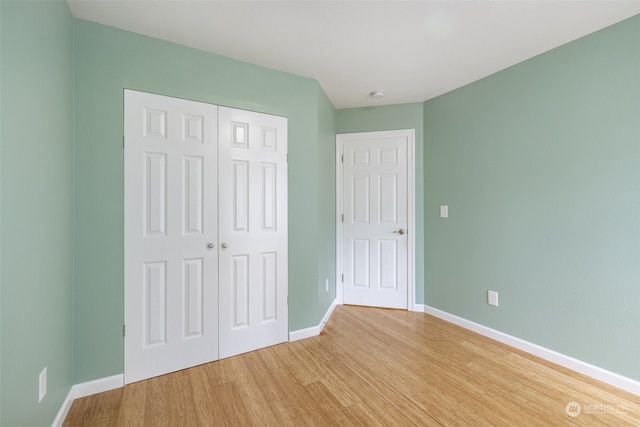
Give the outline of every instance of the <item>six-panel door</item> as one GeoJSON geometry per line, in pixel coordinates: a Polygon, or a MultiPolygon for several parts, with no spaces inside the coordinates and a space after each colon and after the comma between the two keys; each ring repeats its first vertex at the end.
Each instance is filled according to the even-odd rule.
{"type": "Polygon", "coordinates": [[[218,266],[217,147],[217,106],[133,91],[125,91],[125,323],[125,384],[218,359],[218,266]]]}
{"type": "Polygon", "coordinates": [[[350,304],[397,308],[408,308],[407,284],[408,280],[407,261],[408,243],[407,178],[408,138],[404,136],[384,136],[374,134],[343,135],[343,205],[344,213],[343,234],[344,274],[343,299],[345,304],[350,304]]]}
{"type": "Polygon", "coordinates": [[[287,118],[223,107],[219,107],[220,187],[219,199],[220,207],[220,358],[225,357],[288,341],[287,301],[288,287],[287,249],[288,245],[287,216],[287,118]]]}
{"type": "Polygon", "coordinates": [[[125,384],[286,341],[288,337],[287,198],[287,119],[268,115],[127,90],[125,98],[125,384]]]}

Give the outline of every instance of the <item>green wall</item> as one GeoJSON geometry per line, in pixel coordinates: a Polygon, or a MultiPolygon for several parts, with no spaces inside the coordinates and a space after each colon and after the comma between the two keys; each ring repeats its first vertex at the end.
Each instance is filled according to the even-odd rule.
{"type": "Polygon", "coordinates": [[[425,153],[425,272],[426,304],[637,380],[640,376],[640,291],[640,192],[640,15],[527,61],[472,84],[424,103],[425,153]],[[499,309],[486,304],[487,289],[499,291],[499,309]],[[449,219],[440,219],[438,205],[449,205],[449,219]]]}
{"type": "Polygon", "coordinates": [[[72,356],[71,325],[72,319],[73,241],[72,88],[73,21],[66,2],[15,2],[1,1],[0,6],[1,59],[0,82],[2,88],[0,124],[0,140],[2,155],[0,162],[1,230],[0,290],[2,297],[0,308],[1,378],[1,426],[50,426],[72,385],[72,356]],[[48,394],[38,404],[38,376],[44,367],[48,367],[48,394]]]}
{"type": "Polygon", "coordinates": [[[640,277],[640,198],[638,194],[640,147],[640,17],[635,17],[425,103],[336,110],[315,81],[72,18],[64,1],[22,2],[1,1],[0,12],[0,425],[13,426],[50,425],[72,384],[123,373],[123,235],[122,94],[124,87],[289,117],[290,331],[316,326],[335,297],[335,133],[415,128],[416,132],[417,302],[426,304],[635,379],[640,379],[640,295],[637,284],[640,277]],[[48,395],[37,404],[37,376],[45,365],[49,371],[48,395]],[[486,289],[500,292],[500,308],[486,305],[486,289]],[[450,219],[438,218],[438,205],[450,205],[450,219]]]}
{"type": "Polygon", "coordinates": [[[318,119],[319,126],[318,133],[319,137],[317,158],[319,175],[318,198],[318,216],[320,233],[318,237],[319,252],[318,263],[318,299],[316,316],[320,321],[336,298],[336,216],[336,203],[335,199],[336,173],[335,145],[336,125],[336,110],[322,89],[318,88],[318,119]],[[329,282],[328,292],[326,288],[326,282],[327,278],[329,282]]]}
{"type": "Polygon", "coordinates": [[[424,267],[421,262],[424,258],[425,228],[423,174],[423,103],[418,103],[371,107],[341,109],[336,111],[336,134],[349,133],[409,129],[415,129],[415,185],[416,251],[416,269],[415,273],[416,293],[416,304],[424,304],[424,267]]]}
{"type": "MultiPolygon", "coordinates": [[[[3,81],[2,77],[4,73],[3,68],[3,37],[2,24],[3,8],[0,3],[0,242],[3,242],[2,225],[2,144],[3,123],[2,108],[3,90],[2,92],[3,81]]],[[[3,384],[2,375],[2,327],[1,329],[2,321],[2,246],[0,243],[0,424],[2,421],[2,408],[3,404],[2,393],[2,388],[1,384],[3,384]]]]}
{"type": "MultiPolygon", "coordinates": [[[[2,24],[3,8],[0,3],[0,242],[3,242],[2,225],[2,144],[3,123],[2,108],[3,90],[2,92],[3,81],[2,77],[4,73],[3,66],[3,37],[2,24]]],[[[2,408],[3,404],[2,393],[2,388],[1,384],[3,384],[2,375],[2,327],[1,329],[2,321],[2,246],[0,243],[0,424],[2,421],[2,408]]]]}
{"type": "Polygon", "coordinates": [[[325,145],[326,134],[334,134],[332,119],[325,117],[332,107],[315,81],[77,19],[75,27],[75,85],[76,235],[74,319],[74,381],[78,383],[123,372],[123,162],[122,157],[123,89],[127,88],[285,116],[289,118],[289,330],[296,330],[318,325],[327,299],[319,299],[321,285],[324,295],[324,277],[334,278],[335,273],[325,260],[335,256],[335,248],[328,253],[324,235],[335,232],[327,217],[335,215],[323,204],[335,178],[325,176],[327,154],[335,148],[325,145]]]}

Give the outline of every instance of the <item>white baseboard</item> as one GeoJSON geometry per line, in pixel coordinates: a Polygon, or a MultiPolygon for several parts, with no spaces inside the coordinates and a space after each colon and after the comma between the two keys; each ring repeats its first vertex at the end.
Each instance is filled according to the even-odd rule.
{"type": "Polygon", "coordinates": [[[57,415],[52,424],[52,427],[61,427],[70,409],[72,404],[75,399],[115,389],[124,386],[124,374],[119,374],[113,376],[77,384],[72,386],[57,415]]]}
{"type": "Polygon", "coordinates": [[[74,399],[73,394],[73,386],[72,386],[57,415],[52,424],[52,427],[62,427],[63,424],[70,409],[74,399]]]}
{"type": "Polygon", "coordinates": [[[299,330],[293,331],[289,333],[289,341],[291,342],[319,335],[322,331],[325,325],[328,321],[333,311],[338,304],[336,299],[334,299],[321,321],[319,325],[299,330]]]}
{"type": "Polygon", "coordinates": [[[640,396],[640,382],[577,359],[529,342],[482,325],[429,306],[415,304],[416,311],[421,311],[439,318],[500,342],[544,359],[626,391],[640,396]]]}
{"type": "Polygon", "coordinates": [[[417,312],[421,312],[424,313],[425,311],[426,306],[423,304],[414,304],[413,308],[411,311],[417,312]]]}
{"type": "Polygon", "coordinates": [[[95,380],[79,384],[73,386],[72,390],[75,389],[75,394],[74,398],[79,398],[115,389],[124,386],[124,374],[119,374],[113,376],[95,380]]]}

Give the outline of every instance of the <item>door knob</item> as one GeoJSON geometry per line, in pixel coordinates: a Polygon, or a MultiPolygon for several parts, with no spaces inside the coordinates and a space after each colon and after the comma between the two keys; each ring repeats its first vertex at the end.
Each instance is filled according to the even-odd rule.
{"type": "Polygon", "coordinates": [[[223,243],[222,242],[221,247],[224,249],[228,248],[228,244],[227,243],[223,243]]]}
{"type": "Polygon", "coordinates": [[[405,230],[401,228],[401,229],[394,231],[393,232],[394,234],[398,234],[403,235],[405,234],[405,230]]]}
{"type": "Polygon", "coordinates": [[[212,249],[214,248],[214,244],[212,243],[208,243],[207,246],[208,249],[212,249]]]}

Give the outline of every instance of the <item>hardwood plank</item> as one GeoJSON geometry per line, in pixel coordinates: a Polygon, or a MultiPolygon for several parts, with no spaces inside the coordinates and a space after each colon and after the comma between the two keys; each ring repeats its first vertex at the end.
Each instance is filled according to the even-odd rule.
{"type": "Polygon", "coordinates": [[[69,413],[63,425],[64,426],[89,425],[99,427],[107,427],[116,426],[118,421],[118,415],[120,410],[123,393],[123,389],[121,388],[103,393],[78,399],[74,401],[69,413]]]}
{"type": "MultiPolygon", "coordinates": [[[[340,426],[367,425],[365,419],[361,419],[357,414],[347,409],[334,394],[331,389],[321,382],[315,382],[305,386],[311,400],[316,403],[313,406],[321,412],[325,421],[325,425],[331,424],[340,426]]],[[[321,418],[319,422],[313,424],[319,424],[321,418]]]]}
{"type": "Polygon", "coordinates": [[[216,423],[212,425],[239,426],[252,425],[249,415],[244,403],[242,396],[239,392],[237,386],[233,383],[226,384],[217,387],[213,390],[216,401],[216,412],[221,418],[222,416],[223,423],[216,423]]]}
{"type": "Polygon", "coordinates": [[[338,306],[321,336],[267,348],[133,384],[120,389],[75,400],[65,422],[64,426],[247,426],[389,426],[512,426],[516,425],[537,426],[561,425],[576,426],[640,426],[640,397],[633,395],[423,313],[351,306],[338,306]],[[566,412],[567,403],[575,401],[581,405],[582,411],[577,417],[569,417],[566,412]]]}
{"type": "Polygon", "coordinates": [[[224,418],[220,409],[221,406],[216,399],[223,394],[221,390],[224,386],[215,387],[215,381],[210,381],[208,369],[187,369],[193,389],[193,402],[194,408],[201,425],[209,426],[212,425],[224,425],[224,418]]]}
{"type": "Polygon", "coordinates": [[[123,388],[123,392],[122,405],[120,409],[117,426],[138,427],[145,427],[145,410],[141,409],[141,405],[146,405],[147,395],[147,388],[150,381],[142,381],[128,385],[123,388]]]}

